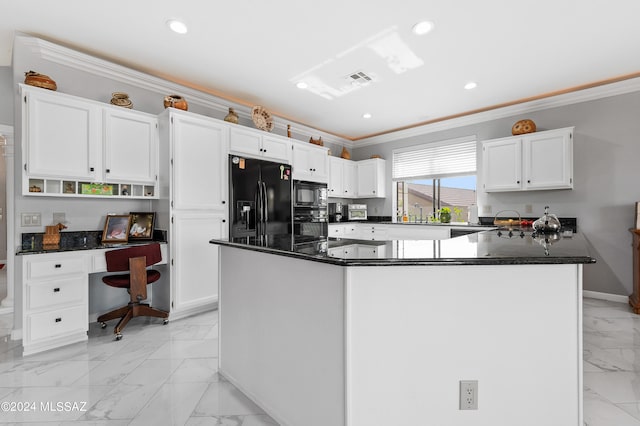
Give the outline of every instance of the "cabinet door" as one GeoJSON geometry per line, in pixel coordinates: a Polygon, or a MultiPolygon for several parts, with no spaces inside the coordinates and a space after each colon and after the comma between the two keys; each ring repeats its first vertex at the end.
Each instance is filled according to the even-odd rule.
{"type": "Polygon", "coordinates": [[[171,250],[172,263],[171,272],[172,300],[172,311],[181,311],[198,308],[217,301],[218,297],[218,278],[219,274],[218,255],[219,246],[208,243],[211,238],[222,239],[227,236],[227,226],[225,214],[207,213],[180,213],[174,215],[172,227],[171,250]]]}
{"type": "Polygon", "coordinates": [[[172,168],[173,180],[171,195],[174,209],[225,209],[228,190],[228,128],[225,124],[212,120],[196,117],[177,116],[172,116],[173,120],[172,168]]]}
{"type": "Polygon", "coordinates": [[[328,191],[328,197],[344,197],[343,188],[343,161],[346,161],[340,158],[336,157],[329,157],[329,168],[328,191]]]}
{"type": "Polygon", "coordinates": [[[262,156],[262,138],[260,134],[247,130],[239,129],[234,127],[230,129],[229,146],[231,153],[243,154],[258,158],[262,156]]]}
{"type": "Polygon", "coordinates": [[[525,178],[524,187],[529,190],[573,188],[572,157],[572,132],[563,130],[556,132],[547,132],[543,134],[526,136],[523,140],[523,155],[525,178]]]}
{"type": "Polygon", "coordinates": [[[117,110],[109,108],[104,110],[104,138],[105,168],[104,172],[105,180],[109,182],[142,183],[154,183],[156,179],[158,156],[157,146],[158,142],[157,117],[124,109],[117,110]]]}
{"type": "Polygon", "coordinates": [[[100,110],[96,104],[41,89],[31,89],[23,88],[24,102],[23,116],[24,126],[26,170],[29,176],[93,180],[99,171],[101,139],[101,123],[100,110]]]}
{"type": "Polygon", "coordinates": [[[343,193],[346,198],[352,198],[356,197],[357,193],[357,163],[350,161],[345,160],[343,164],[342,183],[343,193]]]}
{"type": "Polygon", "coordinates": [[[385,196],[384,185],[384,161],[376,159],[357,161],[357,196],[360,198],[377,198],[385,196]]]}
{"type": "Polygon", "coordinates": [[[521,179],[522,174],[521,145],[521,138],[510,139],[487,142],[483,144],[483,187],[486,192],[499,191],[507,191],[520,190],[522,186],[521,179]]]}
{"type": "Polygon", "coordinates": [[[291,164],[291,141],[283,140],[271,137],[263,136],[262,139],[262,151],[263,157],[267,160],[291,164]]]}
{"type": "Polygon", "coordinates": [[[297,143],[293,145],[293,175],[295,180],[303,180],[324,183],[328,183],[328,169],[329,157],[326,149],[317,147],[310,144],[306,145],[301,143],[297,143]]]}

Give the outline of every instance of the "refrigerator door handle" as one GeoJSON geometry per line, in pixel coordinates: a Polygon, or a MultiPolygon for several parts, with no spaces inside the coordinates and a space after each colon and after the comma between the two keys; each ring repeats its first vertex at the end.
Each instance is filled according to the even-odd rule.
{"type": "Polygon", "coordinates": [[[257,236],[259,237],[263,235],[262,222],[263,224],[262,200],[262,196],[261,183],[258,179],[257,183],[256,198],[256,228],[257,236]]]}
{"type": "Polygon", "coordinates": [[[268,221],[268,202],[266,185],[263,181],[262,183],[263,191],[263,206],[264,214],[263,216],[265,227],[266,230],[266,225],[268,221]]]}

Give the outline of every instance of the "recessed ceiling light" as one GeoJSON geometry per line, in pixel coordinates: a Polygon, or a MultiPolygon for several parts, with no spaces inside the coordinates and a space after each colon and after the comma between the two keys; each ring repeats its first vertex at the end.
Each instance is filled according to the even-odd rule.
{"type": "Polygon", "coordinates": [[[469,90],[473,89],[477,87],[477,83],[475,82],[469,82],[465,84],[464,88],[468,90],[469,90]]]}
{"type": "Polygon", "coordinates": [[[361,116],[365,119],[369,119],[373,116],[369,113],[365,113],[361,116]]]}
{"type": "Polygon", "coordinates": [[[301,81],[296,84],[296,87],[300,89],[304,89],[308,88],[308,84],[306,82],[302,81],[301,81]]]}
{"type": "Polygon", "coordinates": [[[169,28],[173,31],[179,34],[183,34],[187,33],[188,29],[185,23],[181,22],[182,21],[171,19],[173,20],[168,20],[166,23],[169,28]]]}
{"type": "Polygon", "coordinates": [[[423,35],[429,33],[434,27],[434,23],[430,21],[423,21],[414,25],[412,29],[412,32],[417,35],[423,35]]]}

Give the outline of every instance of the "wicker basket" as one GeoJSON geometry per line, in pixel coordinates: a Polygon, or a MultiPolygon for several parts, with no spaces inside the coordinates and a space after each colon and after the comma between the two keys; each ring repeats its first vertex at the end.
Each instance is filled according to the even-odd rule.
{"type": "Polygon", "coordinates": [[[32,71],[25,72],[25,79],[24,83],[28,85],[39,87],[55,91],[57,90],[56,82],[46,75],[40,74],[36,72],[32,71]]]}

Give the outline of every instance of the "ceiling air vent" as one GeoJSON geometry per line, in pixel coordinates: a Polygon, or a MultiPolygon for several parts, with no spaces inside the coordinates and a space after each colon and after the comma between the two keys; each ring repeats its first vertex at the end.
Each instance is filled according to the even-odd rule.
{"type": "Polygon", "coordinates": [[[357,71],[357,72],[352,73],[347,76],[347,80],[354,84],[363,85],[367,84],[375,80],[372,77],[361,71],[357,71]]]}

